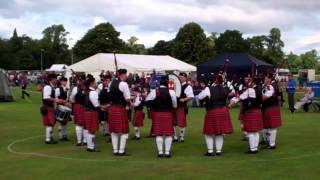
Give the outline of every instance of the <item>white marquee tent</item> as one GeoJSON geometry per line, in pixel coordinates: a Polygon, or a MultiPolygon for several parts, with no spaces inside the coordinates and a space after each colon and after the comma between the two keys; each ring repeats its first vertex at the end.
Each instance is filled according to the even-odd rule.
{"type": "MultiPolygon", "coordinates": [[[[124,54],[116,54],[117,63],[119,69],[124,68],[128,70],[128,72],[136,73],[145,72],[151,72],[155,69],[157,71],[175,71],[192,72],[196,72],[196,67],[191,65],[169,56],[151,55],[146,55],[124,54]]],[[[100,74],[102,70],[116,71],[115,70],[114,54],[110,53],[98,53],[74,64],[69,66],[67,69],[67,76],[71,73],[71,69],[77,72],[81,72],[90,73],[96,77],[100,74]]]]}

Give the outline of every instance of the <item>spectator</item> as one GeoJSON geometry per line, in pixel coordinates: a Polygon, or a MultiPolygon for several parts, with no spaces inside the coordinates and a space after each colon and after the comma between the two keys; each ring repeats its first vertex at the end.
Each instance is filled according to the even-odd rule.
{"type": "Polygon", "coordinates": [[[312,102],[312,98],[314,97],[314,93],[310,87],[309,87],[305,89],[305,93],[303,97],[304,98],[301,98],[299,102],[297,102],[294,106],[294,111],[299,110],[302,106],[306,112],[308,111],[308,107],[312,102]]]}
{"type": "Polygon", "coordinates": [[[21,88],[21,98],[24,99],[25,97],[25,95],[29,97],[30,99],[30,95],[26,90],[28,82],[28,80],[26,74],[23,72],[22,71],[21,75],[20,75],[18,80],[21,88]]]}
{"type": "Polygon", "coordinates": [[[294,110],[295,99],[294,98],[295,93],[297,84],[296,85],[296,81],[293,79],[293,75],[291,74],[289,74],[288,78],[289,78],[286,88],[286,90],[288,94],[288,103],[290,111],[293,112],[294,110]]]}

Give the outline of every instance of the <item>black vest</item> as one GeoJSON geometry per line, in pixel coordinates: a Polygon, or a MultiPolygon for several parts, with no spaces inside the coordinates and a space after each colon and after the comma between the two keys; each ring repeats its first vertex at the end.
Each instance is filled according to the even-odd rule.
{"type": "Polygon", "coordinates": [[[88,89],[90,90],[86,91],[84,98],[84,104],[81,104],[82,106],[89,110],[94,110],[98,111],[100,109],[95,107],[94,107],[91,101],[90,100],[89,95],[90,97],[90,92],[95,90],[92,90],[88,89]]]}
{"type": "Polygon", "coordinates": [[[267,99],[263,101],[262,105],[262,109],[266,109],[266,108],[271,106],[278,105],[279,101],[278,100],[278,94],[277,96],[278,92],[278,88],[272,85],[274,89],[275,94],[267,99]]]}
{"type": "Polygon", "coordinates": [[[141,96],[139,97],[141,101],[140,105],[134,108],[135,111],[142,111],[143,109],[144,104],[144,100],[141,96]]]}
{"type": "Polygon", "coordinates": [[[115,105],[119,105],[126,106],[127,104],[127,102],[124,97],[123,94],[119,89],[119,85],[121,81],[119,80],[115,80],[111,83],[110,90],[110,100],[111,104],[115,105]]]}
{"type": "MultiPolygon", "coordinates": [[[[43,106],[44,105],[51,107],[54,107],[54,102],[53,101],[45,100],[47,99],[42,99],[43,106]]],[[[51,91],[50,98],[55,98],[55,91],[53,87],[49,85],[47,85],[51,87],[51,91]]]]}
{"type": "Polygon", "coordinates": [[[106,90],[104,84],[103,87],[99,95],[99,100],[101,104],[105,104],[110,103],[110,93],[109,93],[107,88],[106,90]]]}
{"type": "Polygon", "coordinates": [[[223,107],[226,106],[227,102],[226,102],[228,95],[228,90],[224,87],[220,85],[215,85],[217,86],[213,86],[209,87],[210,91],[210,98],[207,99],[206,105],[206,109],[208,110],[219,107],[223,107]]]}
{"type": "Polygon", "coordinates": [[[182,86],[181,91],[181,95],[179,99],[178,100],[178,107],[187,106],[187,102],[180,102],[180,99],[188,97],[187,96],[185,93],[185,89],[190,85],[187,83],[183,85],[182,86]]]}
{"type": "Polygon", "coordinates": [[[152,105],[152,110],[154,110],[156,112],[171,112],[173,110],[172,101],[169,91],[170,90],[166,87],[161,87],[157,89],[156,90],[156,97],[153,102],[152,105]]]}
{"type": "Polygon", "coordinates": [[[59,99],[61,99],[66,100],[67,98],[67,89],[65,92],[62,86],[59,87],[60,94],[58,98],[59,99]]]}
{"type": "Polygon", "coordinates": [[[259,85],[254,88],[256,94],[256,98],[248,98],[244,100],[242,100],[242,107],[243,107],[242,111],[243,115],[247,110],[254,108],[261,108],[262,104],[262,89],[259,85]]]}
{"type": "Polygon", "coordinates": [[[85,104],[85,100],[86,94],[84,91],[83,92],[79,86],[77,88],[77,93],[75,97],[75,101],[80,104],[83,105],[85,104]]]}

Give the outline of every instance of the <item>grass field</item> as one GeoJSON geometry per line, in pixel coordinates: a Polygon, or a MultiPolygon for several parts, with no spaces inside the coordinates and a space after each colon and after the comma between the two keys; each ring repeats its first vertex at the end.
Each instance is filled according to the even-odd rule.
{"type": "MultiPolygon", "coordinates": [[[[156,154],[156,147],[153,138],[144,138],[139,141],[128,141],[127,152],[132,156],[124,157],[114,157],[112,153],[111,144],[106,142],[104,137],[98,135],[97,146],[103,151],[99,153],[87,153],[84,147],[76,147],[73,141],[60,143],[56,145],[44,145],[43,140],[43,129],[39,112],[40,92],[32,92],[32,102],[20,99],[18,90],[14,88],[14,93],[17,98],[17,102],[9,103],[0,103],[0,179],[111,179],[241,179],[319,179],[320,171],[320,114],[316,112],[298,112],[293,115],[284,107],[282,111],[283,119],[283,125],[278,134],[278,148],[274,151],[262,150],[256,155],[247,155],[243,153],[247,150],[247,142],[243,142],[237,116],[239,110],[235,108],[231,110],[235,133],[226,137],[222,157],[203,157],[206,149],[202,132],[204,110],[191,108],[190,113],[185,144],[173,144],[172,151],[173,157],[169,159],[157,159],[156,154]],[[11,143],[10,149],[16,153],[9,152],[8,147],[11,143]]],[[[143,137],[148,136],[150,121],[146,120],[143,129],[143,137]]],[[[70,122],[69,131],[69,137],[74,141],[74,125],[70,122]]]]}

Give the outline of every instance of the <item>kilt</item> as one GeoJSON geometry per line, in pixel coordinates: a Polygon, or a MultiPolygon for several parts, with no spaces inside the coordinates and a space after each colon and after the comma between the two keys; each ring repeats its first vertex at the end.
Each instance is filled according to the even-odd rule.
{"type": "Polygon", "coordinates": [[[281,126],[281,114],[280,107],[279,105],[275,105],[273,106],[267,107],[263,112],[263,118],[264,128],[269,129],[277,128],[281,126]]]}
{"type": "Polygon", "coordinates": [[[90,110],[86,110],[86,111],[82,113],[82,114],[84,121],[84,128],[89,131],[89,132],[93,134],[99,129],[98,114],[96,111],[90,110]]]}
{"type": "Polygon", "coordinates": [[[54,108],[52,107],[47,107],[47,114],[44,116],[42,116],[43,125],[46,126],[54,126],[56,122],[54,108]]]}
{"type": "Polygon", "coordinates": [[[175,120],[174,125],[176,125],[180,127],[185,127],[187,126],[187,122],[186,117],[185,107],[178,107],[175,112],[175,120]]]}
{"type": "Polygon", "coordinates": [[[240,109],[238,117],[238,120],[242,121],[244,117],[244,115],[242,113],[243,107],[241,103],[240,105],[240,109]]]}
{"type": "Polygon", "coordinates": [[[218,108],[214,108],[206,112],[203,130],[203,134],[210,135],[216,135],[231,134],[233,131],[232,122],[231,124],[231,119],[229,111],[227,107],[222,107],[218,108]]]}
{"type": "Polygon", "coordinates": [[[109,124],[109,131],[110,133],[114,133],[127,134],[129,131],[129,126],[128,121],[129,123],[128,114],[128,113],[125,107],[123,106],[115,105],[111,105],[109,108],[108,118],[109,124]]]}
{"type": "Polygon", "coordinates": [[[74,121],[76,125],[83,126],[84,126],[84,118],[83,113],[87,110],[78,103],[74,103],[72,106],[72,113],[74,117],[74,121]]]}
{"type": "Polygon", "coordinates": [[[174,129],[173,125],[174,119],[174,114],[171,112],[153,112],[153,119],[152,134],[156,136],[173,136],[174,134],[174,129]]]}
{"type": "Polygon", "coordinates": [[[257,132],[263,129],[263,119],[261,109],[257,108],[253,108],[248,110],[243,115],[243,130],[246,132],[257,132]]]}
{"type": "Polygon", "coordinates": [[[142,127],[144,125],[144,121],[145,115],[143,111],[136,111],[134,114],[134,118],[132,124],[133,122],[133,126],[138,127],[142,127]]]}

